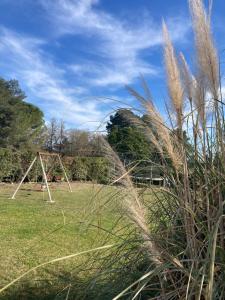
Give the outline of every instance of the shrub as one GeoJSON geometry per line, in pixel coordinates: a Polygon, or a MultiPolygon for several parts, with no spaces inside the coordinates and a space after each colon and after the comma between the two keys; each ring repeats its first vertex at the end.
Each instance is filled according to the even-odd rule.
{"type": "Polygon", "coordinates": [[[106,159],[105,158],[97,157],[90,160],[89,159],[88,177],[92,180],[96,181],[98,183],[105,184],[109,183],[109,165],[106,159]]]}
{"type": "Polygon", "coordinates": [[[108,181],[108,173],[109,167],[106,159],[105,158],[97,157],[75,157],[70,167],[72,179],[75,180],[85,180],[94,181],[98,183],[106,184],[108,181]]]}
{"type": "Polygon", "coordinates": [[[87,163],[85,163],[83,158],[77,157],[73,160],[71,167],[70,165],[72,180],[87,180],[88,172],[88,167],[87,163]]]}
{"type": "Polygon", "coordinates": [[[22,172],[21,167],[21,163],[19,153],[10,149],[4,148],[0,148],[0,166],[1,164],[0,173],[0,181],[6,180],[7,181],[13,181],[17,179],[20,175],[22,172]]]}

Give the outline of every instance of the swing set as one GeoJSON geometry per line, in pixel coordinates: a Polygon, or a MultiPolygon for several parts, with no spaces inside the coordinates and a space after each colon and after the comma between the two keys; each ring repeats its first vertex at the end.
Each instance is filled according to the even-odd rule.
{"type": "Polygon", "coordinates": [[[36,156],[35,157],[28,168],[20,182],[11,198],[11,199],[15,199],[15,197],[21,186],[24,181],[28,175],[34,165],[36,161],[39,161],[40,162],[43,178],[44,184],[45,182],[45,187],[47,188],[48,196],[49,199],[48,202],[53,203],[55,202],[52,198],[51,192],[49,187],[48,180],[49,173],[50,173],[54,165],[53,163],[51,167],[46,173],[46,170],[44,164],[50,157],[53,158],[54,162],[55,162],[58,160],[61,170],[62,170],[68,185],[70,193],[71,191],[72,193],[72,189],[67,175],[61,159],[59,154],[55,153],[51,153],[37,152],[36,156]]]}

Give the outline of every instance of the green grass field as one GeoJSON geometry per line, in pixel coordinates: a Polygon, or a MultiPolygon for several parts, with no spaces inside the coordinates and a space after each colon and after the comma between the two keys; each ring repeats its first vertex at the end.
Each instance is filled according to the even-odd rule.
{"type": "MultiPolygon", "coordinates": [[[[55,202],[53,205],[47,202],[47,192],[42,192],[39,185],[27,184],[23,185],[15,200],[9,199],[17,185],[0,185],[0,233],[1,237],[0,242],[0,286],[2,287],[21,274],[33,267],[37,265],[55,258],[94,248],[102,245],[107,236],[108,241],[113,243],[115,238],[108,236],[107,230],[110,232],[118,218],[117,213],[112,206],[107,200],[112,191],[112,188],[106,188],[96,185],[81,183],[72,183],[73,193],[68,192],[66,184],[53,184],[51,187],[53,198],[55,202]]],[[[40,287],[43,285],[55,287],[54,291],[55,295],[60,294],[65,286],[68,278],[79,276],[79,277],[86,276],[85,270],[78,266],[85,265],[89,255],[84,255],[78,257],[63,261],[38,270],[26,276],[2,294],[0,295],[0,299],[38,299],[38,296],[29,298],[29,289],[40,287]],[[26,296],[23,294],[26,289],[26,296]]],[[[54,297],[45,298],[42,291],[42,299],[59,299],[54,297]]]]}

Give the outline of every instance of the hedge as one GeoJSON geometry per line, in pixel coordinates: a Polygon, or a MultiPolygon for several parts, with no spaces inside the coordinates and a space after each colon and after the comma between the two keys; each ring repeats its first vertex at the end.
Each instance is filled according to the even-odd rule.
{"type": "MultiPolygon", "coordinates": [[[[72,158],[64,157],[63,162],[67,172],[71,180],[88,181],[93,181],[97,183],[107,184],[109,181],[109,163],[105,158],[101,157],[74,157],[72,158]]],[[[8,181],[12,182],[20,180],[34,157],[36,154],[30,151],[25,151],[21,152],[11,149],[4,148],[0,148],[0,181],[8,181]]],[[[41,168],[40,164],[35,164],[33,168],[30,172],[28,177],[26,180],[34,181],[38,181],[42,180],[42,175],[41,168]]],[[[51,176],[60,175],[63,177],[62,171],[59,165],[55,164],[51,171],[51,176]]]]}

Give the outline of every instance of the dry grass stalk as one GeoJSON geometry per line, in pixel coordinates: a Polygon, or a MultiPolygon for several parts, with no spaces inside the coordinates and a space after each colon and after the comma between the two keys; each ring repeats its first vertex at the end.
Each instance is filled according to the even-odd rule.
{"type": "MultiPolygon", "coordinates": [[[[167,74],[167,83],[171,100],[177,116],[178,134],[180,145],[179,149],[180,149],[183,160],[183,166],[182,175],[180,183],[184,187],[179,191],[181,202],[183,218],[184,218],[184,228],[186,236],[187,246],[187,250],[191,258],[195,259],[198,250],[197,248],[195,234],[195,222],[193,218],[195,203],[194,205],[190,190],[189,179],[189,172],[187,159],[185,151],[185,147],[183,139],[183,121],[182,123],[183,115],[183,89],[181,80],[180,71],[178,66],[174,48],[170,39],[168,31],[164,22],[163,24],[164,46],[164,55],[167,74]]],[[[189,97],[192,106],[193,89],[192,80],[186,61],[181,54],[181,59],[183,63],[183,69],[184,85],[189,97]]]]}
{"type": "Polygon", "coordinates": [[[193,84],[193,91],[194,101],[195,107],[198,113],[197,121],[198,120],[199,120],[202,127],[205,131],[205,124],[207,120],[206,115],[206,101],[205,99],[206,95],[206,91],[205,86],[203,82],[201,77],[200,76],[196,78],[195,77],[193,84]]]}
{"type": "MultiPolygon", "coordinates": [[[[220,92],[220,74],[218,56],[216,48],[215,48],[210,26],[210,12],[208,15],[206,14],[202,0],[189,0],[195,37],[195,42],[196,46],[198,63],[199,71],[200,75],[205,82],[206,89],[212,94],[214,102],[214,107],[216,115],[216,131],[218,142],[218,146],[220,143],[220,149],[219,151],[223,152],[223,156],[225,156],[225,152],[223,130],[221,126],[221,118],[224,119],[224,113],[221,117],[218,101],[221,96],[219,98],[220,92]]],[[[210,3],[210,11],[212,6],[210,3]]]]}
{"type": "MultiPolygon", "coordinates": [[[[160,114],[157,112],[151,99],[148,99],[148,101],[131,88],[129,90],[133,96],[134,96],[139,100],[146,110],[151,121],[162,143],[170,157],[176,170],[182,171],[184,187],[180,191],[180,202],[183,209],[183,215],[185,223],[185,227],[189,250],[191,254],[191,257],[195,257],[197,252],[196,247],[194,229],[194,222],[192,218],[192,214],[189,212],[193,209],[193,205],[191,202],[191,197],[189,192],[188,179],[188,170],[187,163],[183,148],[182,140],[177,140],[176,135],[171,135],[170,131],[164,124],[164,122],[160,114]],[[180,150],[180,153],[177,151],[180,150]],[[176,145],[176,147],[173,146],[176,145]]],[[[164,160],[166,156],[162,153],[164,160]]],[[[149,91],[147,95],[150,95],[149,91]]],[[[180,129],[182,130],[182,126],[180,129]]]]}
{"type": "MultiPolygon", "coordinates": [[[[189,102],[190,112],[188,112],[187,116],[184,116],[184,119],[188,118],[191,114],[191,120],[192,124],[191,124],[193,135],[194,145],[195,151],[195,155],[197,158],[197,141],[199,132],[198,128],[199,118],[204,119],[204,97],[201,97],[205,95],[203,94],[198,92],[200,92],[198,83],[196,79],[191,72],[190,69],[182,52],[180,52],[180,64],[181,76],[183,83],[183,88],[185,92],[187,98],[189,102]],[[195,100],[198,99],[198,101],[195,100]]],[[[189,122],[187,122],[187,132],[189,129],[189,122]]]]}
{"type": "Polygon", "coordinates": [[[120,182],[125,188],[121,191],[121,195],[122,207],[126,213],[136,226],[140,232],[144,242],[144,245],[147,250],[151,260],[157,265],[161,265],[163,261],[161,252],[153,240],[149,229],[148,224],[146,217],[146,212],[145,208],[140,201],[137,192],[136,188],[134,186],[129,174],[118,156],[108,143],[103,137],[100,137],[103,151],[108,159],[114,166],[115,178],[121,178],[120,182]]]}
{"type": "Polygon", "coordinates": [[[152,100],[150,99],[146,99],[129,86],[128,88],[129,92],[138,100],[140,101],[146,111],[154,129],[154,133],[155,131],[157,135],[157,138],[151,130],[151,139],[153,134],[153,137],[152,141],[157,147],[157,149],[161,150],[158,152],[162,153],[162,151],[163,147],[166,151],[173,164],[174,168],[178,171],[179,171],[182,164],[182,158],[179,149],[178,141],[176,139],[175,135],[172,135],[172,133],[167,127],[162,117],[157,110],[154,105],[152,100]]]}
{"type": "MultiPolygon", "coordinates": [[[[152,143],[161,155],[163,156],[163,149],[161,144],[159,140],[158,141],[153,131],[153,130],[150,126],[146,126],[146,123],[142,120],[134,115],[131,117],[130,115],[128,121],[134,126],[138,127],[144,134],[147,139],[148,139],[150,143],[152,143]]],[[[132,89],[128,87],[128,88],[131,92],[132,89]]],[[[144,102],[144,98],[142,96],[143,100],[144,102]]],[[[140,94],[139,97],[141,97],[140,94]]],[[[149,121],[151,121],[150,119],[149,121]]]]}
{"type": "Polygon", "coordinates": [[[186,96],[191,103],[193,99],[193,87],[194,79],[193,75],[192,75],[188,65],[184,56],[182,52],[180,54],[181,67],[180,65],[181,75],[181,76],[183,83],[183,88],[185,92],[186,96]]]}
{"type": "Polygon", "coordinates": [[[198,64],[200,76],[204,78],[206,84],[214,99],[218,99],[219,81],[219,68],[218,57],[216,49],[214,45],[210,28],[210,22],[209,18],[206,13],[203,5],[202,0],[189,0],[191,14],[192,16],[192,21],[194,30],[198,64]]]}
{"type": "Polygon", "coordinates": [[[183,102],[183,90],[181,80],[180,72],[174,48],[170,39],[169,33],[167,29],[166,25],[163,21],[163,25],[164,47],[164,57],[166,69],[167,77],[167,82],[170,98],[176,114],[177,120],[177,124],[180,130],[181,130],[182,126],[182,122],[183,102]]]}

